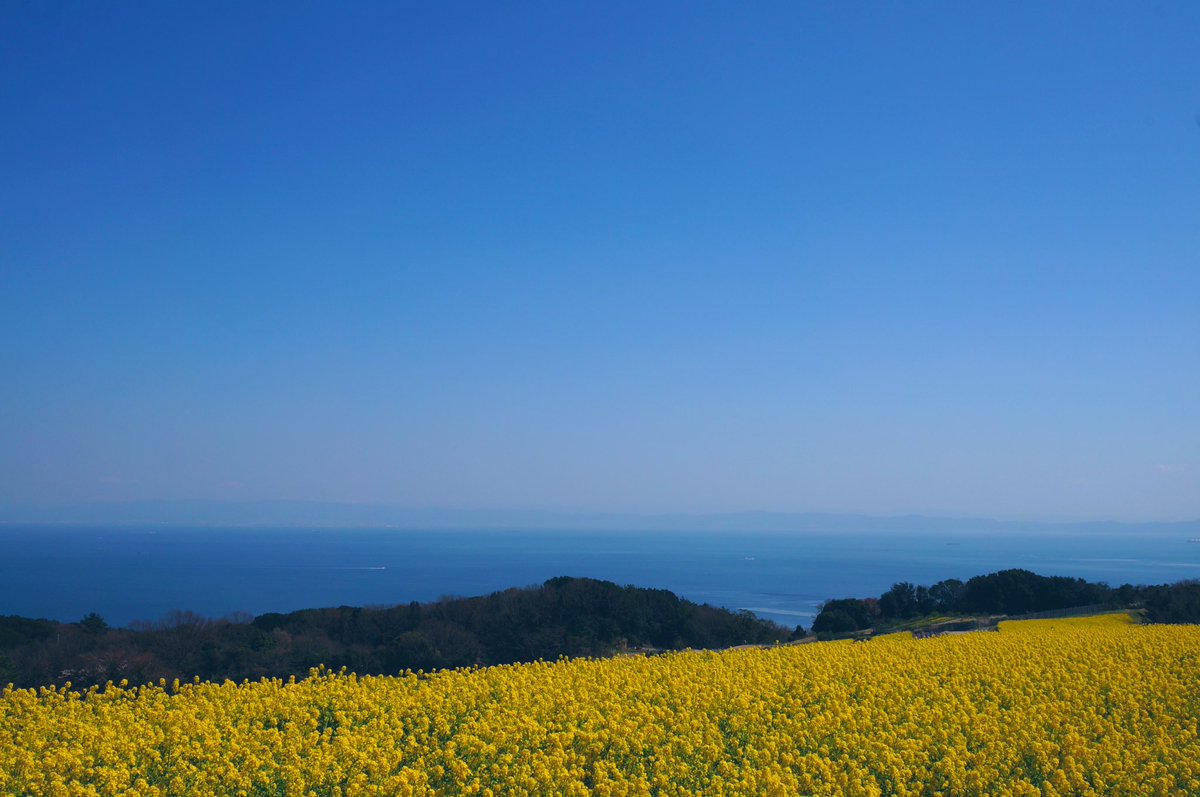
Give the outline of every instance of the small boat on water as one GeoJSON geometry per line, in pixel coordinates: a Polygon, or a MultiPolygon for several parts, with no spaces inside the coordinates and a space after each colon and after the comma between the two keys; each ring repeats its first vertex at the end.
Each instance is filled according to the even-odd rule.
{"type": "Polygon", "coordinates": [[[1187,541],[1190,543],[1200,543],[1200,538],[1192,538],[1187,541]]]}

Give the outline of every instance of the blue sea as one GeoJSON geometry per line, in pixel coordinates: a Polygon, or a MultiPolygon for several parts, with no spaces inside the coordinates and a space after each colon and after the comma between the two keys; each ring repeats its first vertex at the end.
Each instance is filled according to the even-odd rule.
{"type": "Polygon", "coordinates": [[[693,601],[749,611],[787,626],[810,625],[821,602],[830,598],[877,596],[899,580],[926,584],[1019,566],[1046,575],[1066,575],[1114,585],[1164,583],[1200,578],[1200,547],[1178,531],[1156,527],[1115,532],[1070,530],[987,534],[911,533],[805,533],[505,531],[157,528],[0,525],[0,614],[74,621],[95,611],[116,627],[138,620],[157,620],[176,608],[215,618],[237,612],[256,614],[341,605],[369,606],[431,601],[443,596],[476,596],[515,586],[533,585],[558,575],[593,577],[636,586],[668,589],[693,601]]]}

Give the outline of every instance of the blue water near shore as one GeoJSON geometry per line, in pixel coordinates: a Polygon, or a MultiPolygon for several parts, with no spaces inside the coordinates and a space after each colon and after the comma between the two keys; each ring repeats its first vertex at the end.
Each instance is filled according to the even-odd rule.
{"type": "Polygon", "coordinates": [[[509,587],[533,585],[558,575],[583,576],[670,590],[693,601],[749,611],[788,626],[809,625],[821,601],[831,598],[877,596],[897,580],[926,584],[1014,567],[1117,584],[1171,583],[1200,577],[1200,547],[1175,530],[1148,529],[1097,533],[1072,530],[1024,534],[802,533],[470,531],[65,527],[0,525],[0,614],[74,621],[94,610],[118,627],[139,619],[156,620],[175,608],[214,617],[240,612],[254,614],[339,605],[385,605],[484,594],[509,587]]]}

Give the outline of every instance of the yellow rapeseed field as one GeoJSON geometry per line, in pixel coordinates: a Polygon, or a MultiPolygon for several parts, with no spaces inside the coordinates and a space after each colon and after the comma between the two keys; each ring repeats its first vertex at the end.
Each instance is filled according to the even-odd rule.
{"type": "Polygon", "coordinates": [[[864,643],[828,643],[766,649],[530,664],[396,677],[366,677],[320,671],[301,681],[113,687],[85,692],[6,689],[0,697],[0,794],[9,795],[654,795],[1200,795],[1200,628],[1134,625],[1117,615],[1099,618],[1008,623],[999,630],[919,640],[896,635],[864,643]]]}

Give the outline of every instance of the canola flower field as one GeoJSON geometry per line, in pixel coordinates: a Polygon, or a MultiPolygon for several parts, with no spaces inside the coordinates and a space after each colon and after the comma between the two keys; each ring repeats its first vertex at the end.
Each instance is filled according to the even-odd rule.
{"type": "Polygon", "coordinates": [[[388,677],[365,677],[320,671],[299,682],[215,683],[106,688],[91,691],[6,689],[0,697],[0,794],[9,795],[693,795],[1200,795],[1200,627],[1137,626],[1122,614],[1096,618],[1004,623],[998,633],[981,632],[919,640],[897,634],[858,644],[848,642],[598,660],[576,660],[388,677]]]}

